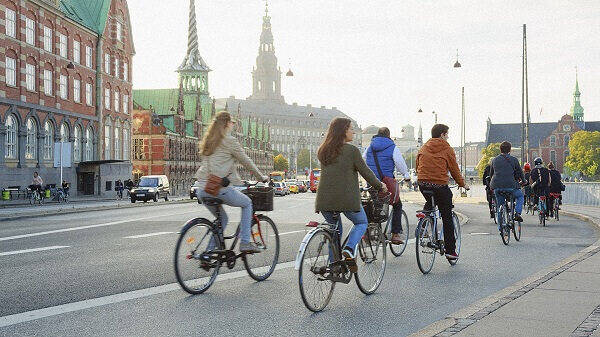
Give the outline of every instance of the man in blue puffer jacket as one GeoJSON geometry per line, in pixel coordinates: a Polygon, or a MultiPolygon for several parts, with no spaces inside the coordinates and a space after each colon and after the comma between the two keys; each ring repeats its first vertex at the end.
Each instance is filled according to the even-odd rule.
{"type": "MultiPolygon", "coordinates": [[[[381,171],[384,176],[393,177],[396,170],[403,175],[405,181],[410,181],[410,176],[405,162],[400,151],[390,137],[390,130],[386,127],[382,127],[378,130],[378,134],[373,137],[370,145],[362,155],[369,167],[375,174],[379,180],[383,180],[379,173],[373,157],[373,151],[376,152],[381,171]]],[[[402,228],[402,203],[400,201],[393,206],[392,221],[392,236],[391,240],[392,244],[404,244],[401,238],[402,228]]]]}

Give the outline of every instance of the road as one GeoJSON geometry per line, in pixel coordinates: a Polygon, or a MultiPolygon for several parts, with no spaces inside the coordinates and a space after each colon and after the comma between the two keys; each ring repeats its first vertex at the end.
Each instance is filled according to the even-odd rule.
{"type": "MultiPolygon", "coordinates": [[[[485,205],[459,204],[455,209],[469,220],[463,227],[463,245],[459,263],[452,267],[443,259],[437,259],[430,275],[422,275],[416,266],[414,244],[410,244],[402,257],[394,258],[390,253],[383,283],[374,295],[364,296],[353,283],[337,286],[332,300],[324,312],[312,315],[303,305],[298,292],[297,275],[293,263],[298,246],[305,233],[304,223],[322,218],[313,212],[314,194],[307,193],[275,198],[275,211],[268,214],[276,222],[281,236],[281,250],[278,270],[266,281],[258,283],[249,278],[240,264],[230,271],[223,269],[217,281],[205,294],[190,297],[175,284],[173,256],[176,233],[188,218],[209,215],[204,207],[195,203],[163,203],[155,206],[47,216],[0,222],[0,336],[52,336],[123,335],[130,336],[255,335],[408,335],[579,251],[595,242],[600,234],[588,224],[565,216],[558,222],[551,220],[546,228],[536,224],[536,218],[526,215],[521,242],[512,241],[508,247],[503,245],[485,205]]],[[[404,207],[414,230],[414,212],[422,206],[408,203],[404,207]]],[[[240,220],[238,209],[228,213],[233,224],[240,220]]]]}

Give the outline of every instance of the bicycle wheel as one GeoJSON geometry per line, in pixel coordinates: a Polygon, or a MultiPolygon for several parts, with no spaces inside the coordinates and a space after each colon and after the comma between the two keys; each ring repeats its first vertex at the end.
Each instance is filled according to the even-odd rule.
{"type": "Polygon", "coordinates": [[[213,231],[212,223],[208,219],[198,218],[189,221],[194,223],[186,227],[179,236],[175,250],[174,263],[176,277],[183,290],[191,294],[199,294],[204,292],[212,285],[216,278],[220,269],[221,263],[217,258],[207,253],[211,247],[217,245],[218,237],[213,231]]]}
{"type": "MultiPolygon", "coordinates": [[[[455,251],[460,257],[461,241],[461,233],[460,222],[457,215],[453,212],[452,214],[454,229],[455,242],[456,242],[455,247],[455,251]]],[[[457,263],[458,259],[448,259],[448,261],[451,265],[455,265],[457,263]]]]}
{"type": "Polygon", "coordinates": [[[418,223],[415,235],[416,241],[416,257],[418,266],[422,273],[426,274],[430,272],[433,266],[435,260],[436,252],[433,242],[436,234],[433,229],[433,220],[428,216],[424,217],[418,223]]]}
{"type": "Polygon", "coordinates": [[[521,233],[521,222],[512,220],[514,221],[512,228],[512,229],[514,237],[516,241],[520,241],[521,233]]]}
{"type": "Polygon", "coordinates": [[[329,302],[332,296],[336,283],[327,278],[331,272],[329,265],[331,261],[340,260],[333,251],[334,245],[331,235],[324,230],[317,230],[312,235],[308,241],[300,258],[302,261],[299,268],[299,286],[301,297],[306,307],[313,312],[318,312],[323,310],[329,302]]]}
{"type": "MultiPolygon", "coordinates": [[[[401,237],[404,242],[403,244],[395,245],[390,242],[389,246],[391,251],[394,256],[398,257],[402,255],[405,250],[408,243],[409,237],[409,224],[407,215],[403,209],[402,212],[402,218],[401,222],[402,226],[402,230],[401,237]]],[[[391,221],[388,221],[388,225],[389,229],[388,236],[391,236],[391,221]]]]}
{"type": "Polygon", "coordinates": [[[386,264],[386,244],[380,224],[370,224],[367,231],[358,245],[356,260],[358,269],[355,278],[357,285],[361,292],[367,295],[373,294],[381,284],[384,275],[386,264]]]}
{"type": "Polygon", "coordinates": [[[28,195],[29,201],[30,204],[33,205],[35,201],[34,192],[33,192],[28,195]]]}
{"type": "Polygon", "coordinates": [[[500,233],[502,240],[505,245],[508,245],[510,240],[510,228],[508,222],[508,213],[506,208],[503,204],[500,207],[500,225],[499,223],[500,229],[500,233]]]}
{"type": "Polygon", "coordinates": [[[554,216],[557,221],[559,221],[559,199],[555,199],[554,204],[555,204],[554,209],[554,216]]]}
{"type": "Polygon", "coordinates": [[[37,195],[39,196],[38,202],[40,205],[43,204],[43,200],[44,198],[41,194],[37,195]]]}
{"type": "Polygon", "coordinates": [[[258,254],[247,254],[243,256],[244,265],[250,277],[257,281],[262,281],[268,278],[273,272],[278,261],[280,246],[278,231],[273,221],[268,216],[259,215],[259,223],[253,216],[251,231],[253,241],[262,252],[258,254]]]}
{"type": "Polygon", "coordinates": [[[492,198],[494,198],[492,202],[492,208],[494,213],[494,217],[493,217],[495,225],[496,223],[497,225],[497,208],[495,200],[495,196],[492,198]]]}

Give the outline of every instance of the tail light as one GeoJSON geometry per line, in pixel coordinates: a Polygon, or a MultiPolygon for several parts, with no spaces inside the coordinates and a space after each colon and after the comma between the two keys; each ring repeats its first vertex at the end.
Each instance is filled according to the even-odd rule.
{"type": "Polygon", "coordinates": [[[304,226],[309,227],[317,227],[319,224],[319,222],[315,221],[310,221],[304,226]]]}
{"type": "Polygon", "coordinates": [[[417,212],[419,213],[416,213],[416,217],[420,219],[421,219],[425,218],[425,214],[421,212],[417,212]]]}

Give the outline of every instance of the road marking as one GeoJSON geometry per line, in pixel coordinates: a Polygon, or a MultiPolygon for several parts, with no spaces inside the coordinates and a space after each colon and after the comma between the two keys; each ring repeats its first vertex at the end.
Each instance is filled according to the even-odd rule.
{"type": "MultiPolygon", "coordinates": [[[[296,230],[298,231],[293,231],[281,233],[279,233],[279,236],[290,234],[299,233],[303,233],[308,231],[305,230],[296,230]]],[[[271,236],[275,236],[273,235],[275,234],[271,235],[271,236]]]]}
{"type": "Polygon", "coordinates": [[[0,256],[4,256],[20,254],[26,253],[43,251],[50,250],[66,248],[68,248],[71,246],[48,246],[50,247],[45,247],[30,249],[15,251],[6,252],[0,253],[0,256]]]}
{"type": "Polygon", "coordinates": [[[157,232],[155,233],[143,234],[139,235],[124,237],[122,238],[133,239],[142,238],[155,236],[169,234],[173,234],[176,232],[157,232]]]}
{"type": "MultiPolygon", "coordinates": [[[[59,315],[61,314],[83,310],[122,302],[155,295],[169,292],[177,290],[182,291],[178,283],[172,283],[164,285],[117,294],[76,302],[11,315],[0,317],[0,327],[4,327],[35,320],[59,315]]],[[[246,270],[242,270],[221,275],[220,274],[215,282],[219,282],[248,276],[246,270]]],[[[287,269],[294,267],[295,261],[288,262],[277,264],[275,270],[287,269]]]]}
{"type": "Polygon", "coordinates": [[[482,233],[477,232],[475,233],[471,233],[468,235],[490,235],[490,233],[486,233],[480,232],[482,233]]]}
{"type": "MultiPolygon", "coordinates": [[[[34,233],[20,235],[8,237],[1,237],[0,241],[6,241],[18,239],[38,236],[59,233],[68,232],[80,230],[87,229],[102,227],[116,225],[131,222],[137,222],[150,219],[163,217],[171,215],[159,215],[155,216],[128,220],[122,220],[111,222],[92,225],[75,227],[49,231],[34,233]]],[[[189,212],[178,213],[178,214],[197,213],[197,211],[191,211],[189,212]]]]}

